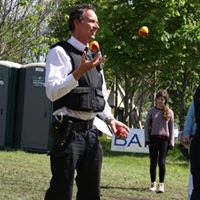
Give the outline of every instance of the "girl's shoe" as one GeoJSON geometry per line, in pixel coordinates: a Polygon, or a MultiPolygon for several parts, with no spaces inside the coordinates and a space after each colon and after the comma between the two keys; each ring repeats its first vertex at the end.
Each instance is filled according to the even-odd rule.
{"type": "Polygon", "coordinates": [[[163,193],[164,191],[164,183],[159,183],[158,186],[158,193],[163,193]]]}
{"type": "Polygon", "coordinates": [[[149,189],[150,191],[155,192],[156,190],[156,182],[152,182],[151,185],[151,187],[149,189]]]}

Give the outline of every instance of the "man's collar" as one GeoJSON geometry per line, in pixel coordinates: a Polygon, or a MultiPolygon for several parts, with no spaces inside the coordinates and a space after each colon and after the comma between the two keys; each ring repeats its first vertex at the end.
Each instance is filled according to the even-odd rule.
{"type": "Polygon", "coordinates": [[[85,45],[78,40],[73,36],[71,36],[71,37],[68,41],[69,43],[77,49],[83,52],[85,50],[86,46],[87,45],[85,45]]]}

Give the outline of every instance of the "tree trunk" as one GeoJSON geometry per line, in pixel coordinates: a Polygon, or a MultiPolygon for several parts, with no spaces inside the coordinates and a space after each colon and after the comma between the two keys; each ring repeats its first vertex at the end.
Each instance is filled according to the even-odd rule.
{"type": "Polygon", "coordinates": [[[186,67],[184,70],[182,84],[182,90],[180,96],[181,97],[180,102],[179,118],[179,126],[180,130],[183,130],[184,126],[185,117],[184,114],[185,102],[186,90],[188,79],[188,72],[186,67]]]}

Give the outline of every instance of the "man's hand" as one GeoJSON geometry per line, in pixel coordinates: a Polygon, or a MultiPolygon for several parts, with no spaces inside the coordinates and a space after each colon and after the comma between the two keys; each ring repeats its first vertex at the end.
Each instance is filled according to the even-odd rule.
{"type": "Polygon", "coordinates": [[[184,148],[188,148],[189,144],[190,144],[191,140],[190,136],[185,136],[183,135],[180,140],[181,144],[184,146],[186,147],[184,148]]]}
{"type": "Polygon", "coordinates": [[[112,118],[108,120],[107,123],[107,125],[108,123],[117,137],[118,138],[125,138],[127,137],[130,130],[129,129],[125,124],[119,121],[114,118],[112,118]],[[124,132],[123,130],[123,134],[119,135],[116,133],[118,133],[117,130],[118,129],[120,128],[123,128],[124,132]]]}
{"type": "Polygon", "coordinates": [[[101,53],[102,52],[98,52],[91,60],[87,60],[86,57],[86,51],[84,51],[82,57],[81,62],[79,66],[73,73],[74,78],[77,80],[85,73],[91,69],[99,65],[103,60],[101,53]]]}

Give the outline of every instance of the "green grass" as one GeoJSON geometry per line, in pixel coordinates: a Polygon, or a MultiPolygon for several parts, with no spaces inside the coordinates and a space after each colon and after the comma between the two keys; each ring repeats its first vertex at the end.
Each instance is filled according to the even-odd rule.
{"type": "MultiPolygon", "coordinates": [[[[110,152],[110,143],[111,141],[102,137],[101,139],[104,151],[104,156],[102,173],[101,188],[102,200],[148,200],[146,199],[155,200],[183,200],[187,199],[188,162],[181,154],[178,149],[169,152],[167,159],[167,167],[165,186],[165,193],[161,194],[153,193],[148,190],[150,184],[149,171],[149,157],[145,154],[138,154],[114,152],[110,152]]],[[[0,200],[43,200],[44,194],[49,185],[49,181],[51,176],[49,162],[49,157],[45,154],[31,153],[20,151],[0,151],[0,200]]],[[[75,198],[76,187],[74,187],[74,200],[75,198]]]]}

